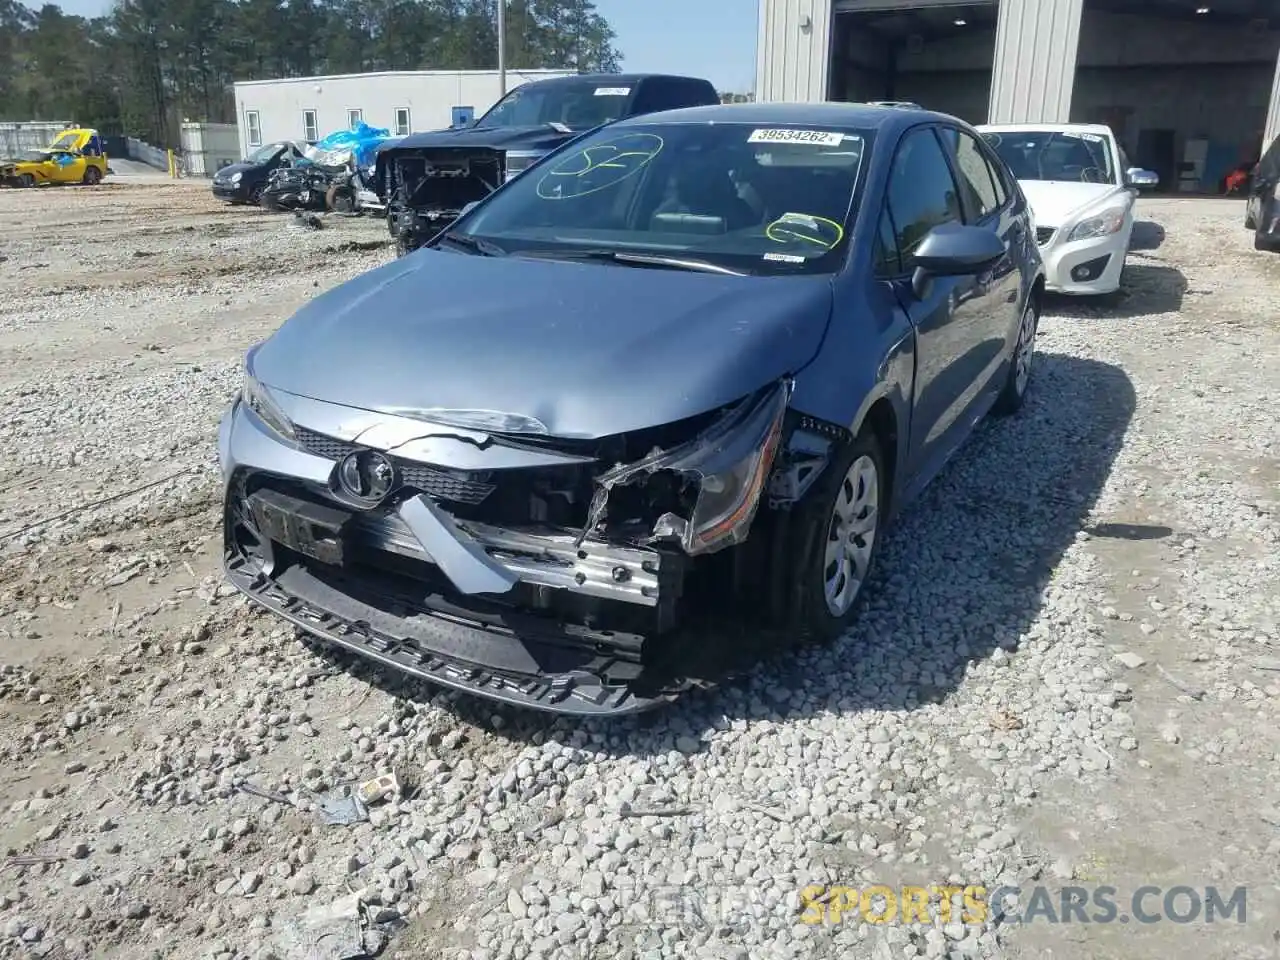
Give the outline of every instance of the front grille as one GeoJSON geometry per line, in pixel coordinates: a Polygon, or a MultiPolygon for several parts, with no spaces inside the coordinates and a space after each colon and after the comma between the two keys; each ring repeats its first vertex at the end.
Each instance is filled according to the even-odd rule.
{"type": "MultiPolygon", "coordinates": [[[[432,497],[459,503],[475,505],[486,499],[496,486],[484,479],[487,475],[451,471],[391,456],[401,476],[403,486],[415,489],[432,497]]],[[[361,448],[355,444],[302,428],[296,428],[298,442],[306,451],[329,460],[338,461],[361,448]]]]}
{"type": "Polygon", "coordinates": [[[1054,236],[1056,229],[1048,227],[1038,227],[1036,230],[1036,241],[1038,245],[1042,246],[1047,244],[1054,236]]]}

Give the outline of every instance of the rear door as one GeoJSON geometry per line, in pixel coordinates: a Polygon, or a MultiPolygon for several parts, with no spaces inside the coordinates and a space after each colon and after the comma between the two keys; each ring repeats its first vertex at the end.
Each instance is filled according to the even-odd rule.
{"type": "Polygon", "coordinates": [[[914,252],[926,235],[939,225],[966,221],[961,194],[944,146],[934,125],[921,125],[902,136],[891,164],[885,207],[881,220],[880,277],[893,282],[899,301],[916,331],[917,355],[910,442],[910,472],[926,479],[938,470],[971,427],[965,414],[972,405],[975,386],[986,377],[992,328],[991,281],[974,276],[932,278],[920,299],[912,295],[910,279],[915,267],[914,252]]]}
{"type": "Polygon", "coordinates": [[[1014,194],[1005,179],[1000,162],[982,139],[957,126],[946,125],[940,128],[961,194],[967,224],[991,229],[1000,236],[1005,248],[1005,256],[991,269],[978,276],[977,281],[984,291],[985,314],[981,317],[986,329],[980,350],[981,373],[973,385],[967,401],[972,401],[1003,371],[1008,347],[1016,334],[1021,316],[1021,276],[1018,259],[1026,237],[1026,223],[1013,202],[1014,194]]]}

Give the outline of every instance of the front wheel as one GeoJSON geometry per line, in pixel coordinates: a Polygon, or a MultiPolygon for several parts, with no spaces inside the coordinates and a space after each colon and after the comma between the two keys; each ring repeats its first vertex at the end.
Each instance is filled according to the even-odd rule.
{"type": "Polygon", "coordinates": [[[1017,411],[1023,404],[1030,382],[1032,372],[1038,328],[1039,310],[1037,300],[1033,293],[1029,298],[1022,315],[1006,381],[992,411],[999,415],[1009,415],[1017,411]]]}
{"type": "Polygon", "coordinates": [[[96,167],[91,166],[86,168],[82,180],[83,184],[89,186],[96,185],[101,179],[101,171],[96,167]]]}
{"type": "Polygon", "coordinates": [[[797,509],[796,535],[788,560],[795,577],[788,613],[788,625],[803,639],[826,643],[840,636],[852,623],[880,546],[881,523],[888,497],[887,476],[880,444],[872,433],[864,431],[835,457],[824,476],[797,509]]]}
{"type": "Polygon", "coordinates": [[[27,173],[29,174],[23,174],[18,178],[22,187],[34,187],[36,183],[34,175],[27,173]]]}

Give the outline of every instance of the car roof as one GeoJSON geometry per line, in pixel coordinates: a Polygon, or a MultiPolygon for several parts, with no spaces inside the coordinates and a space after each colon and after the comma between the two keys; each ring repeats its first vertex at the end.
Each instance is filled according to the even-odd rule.
{"type": "Polygon", "coordinates": [[[701,82],[711,82],[702,78],[671,74],[655,73],[590,73],[542,79],[529,80],[520,87],[563,85],[571,85],[581,83],[597,83],[606,82],[616,86],[634,85],[650,79],[670,79],[701,82]]]}
{"type": "Polygon", "coordinates": [[[1013,123],[1011,124],[982,124],[977,126],[977,130],[991,132],[1019,132],[1024,131],[1033,132],[1067,132],[1090,133],[1107,136],[1113,136],[1112,128],[1104,124],[1080,123],[1013,123]]]}
{"type": "Polygon", "coordinates": [[[824,125],[893,131],[925,121],[957,122],[955,117],[915,107],[880,106],[862,103],[756,102],[709,105],[681,108],[623,119],[619,124],[640,125],[659,123],[700,123],[725,122],[767,124],[803,124],[819,126],[824,125]]]}

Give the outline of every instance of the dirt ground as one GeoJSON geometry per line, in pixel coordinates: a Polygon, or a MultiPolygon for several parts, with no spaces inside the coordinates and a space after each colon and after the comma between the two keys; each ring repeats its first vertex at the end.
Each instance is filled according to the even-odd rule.
{"type": "MultiPolygon", "coordinates": [[[[1123,293],[1102,305],[1055,299],[1043,322],[1041,379],[1027,430],[1064,433],[1054,487],[1079,502],[1033,613],[1001,641],[998,582],[964,629],[988,635],[986,650],[946,656],[946,694],[930,705],[921,692],[840,727],[843,763],[871,772],[832,795],[783,783],[811,754],[750,747],[746,780],[795,798],[795,862],[759,855],[780,889],[803,887],[844,797],[854,839],[847,883],[897,875],[974,883],[1117,888],[1123,915],[1134,889],[1188,887],[1247,888],[1247,921],[1032,923],[966,930],[806,932],[792,919],[756,930],[633,931],[614,878],[679,877],[670,857],[689,856],[687,883],[711,882],[701,865],[746,855],[731,835],[793,833],[777,814],[737,821],[726,757],[740,737],[821,739],[822,711],[746,710],[756,693],[708,695],[663,717],[605,731],[492,706],[393,678],[312,646],[238,600],[220,580],[215,430],[247,350],[311,297],[392,257],[383,223],[362,218],[328,218],[324,229],[213,201],[204,183],[117,183],[99,187],[0,191],[0,763],[0,957],[344,957],[378,953],[403,957],[936,956],[1153,960],[1280,957],[1280,512],[1280,259],[1252,251],[1236,201],[1144,199],[1123,293]],[[312,801],[338,784],[394,769],[404,791],[352,827],[323,824],[312,801]],[[640,789],[704,799],[723,819],[618,821],[617,802],[640,789]],[[946,774],[910,774],[914,759],[874,767],[880,724],[956,759],[946,774]],[[911,778],[913,822],[881,797],[881,777],[911,778]],[[327,923],[355,946],[307,945],[306,923],[327,923]],[[926,838],[914,860],[898,856],[914,832],[926,838]],[[1092,406],[1066,396],[1115,388],[1092,406]]],[[[885,555],[885,596],[910,589],[911,539],[945,499],[984,532],[1031,522],[1047,487],[992,496],[982,452],[1014,436],[964,455],[885,555]]],[[[792,693],[811,671],[781,669],[748,689],[792,693]]],[[[992,569],[1021,570],[1022,557],[990,547],[992,569]]],[[[894,622],[894,629],[928,637],[929,621],[894,622]]]]}

